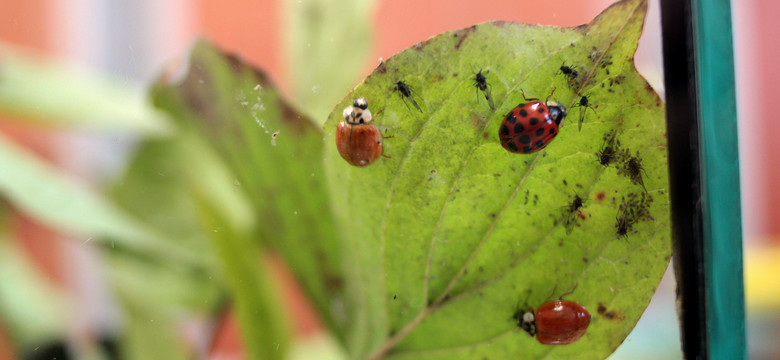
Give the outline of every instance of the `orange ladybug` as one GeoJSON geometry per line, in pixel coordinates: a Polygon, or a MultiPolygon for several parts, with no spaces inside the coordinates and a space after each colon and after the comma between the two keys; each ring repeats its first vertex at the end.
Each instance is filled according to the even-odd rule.
{"type": "Polygon", "coordinates": [[[339,153],[346,161],[352,165],[362,167],[369,165],[377,160],[383,153],[382,135],[377,127],[372,123],[373,119],[365,98],[357,98],[352,105],[343,110],[344,121],[340,121],[337,126],[336,139],[336,143],[339,153]]]}

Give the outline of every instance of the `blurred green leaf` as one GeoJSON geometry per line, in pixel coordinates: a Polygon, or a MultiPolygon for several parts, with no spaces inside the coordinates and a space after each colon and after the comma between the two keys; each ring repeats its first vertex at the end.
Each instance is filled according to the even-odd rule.
{"type": "MultiPolygon", "coordinates": [[[[180,317],[168,312],[162,312],[154,308],[139,307],[132,301],[124,301],[124,329],[119,338],[121,344],[119,348],[121,359],[130,360],[162,359],[171,360],[184,360],[193,359],[192,349],[181,339],[181,328],[180,317]]],[[[120,297],[124,294],[120,293],[120,297]]]]}
{"type": "Polygon", "coordinates": [[[52,61],[44,61],[5,44],[0,44],[0,114],[19,116],[28,121],[61,128],[74,128],[79,130],[100,131],[118,131],[141,135],[161,135],[169,133],[171,129],[165,114],[153,108],[140,88],[135,88],[125,81],[109,79],[102,75],[94,74],[52,61]]]}
{"type": "Polygon", "coordinates": [[[19,351],[24,352],[31,351],[36,346],[57,339],[62,339],[65,335],[67,330],[68,310],[69,306],[73,305],[65,295],[44,278],[29,261],[26,255],[11,240],[5,221],[5,209],[0,209],[0,257],[0,320],[9,331],[13,341],[19,351]]]}
{"type": "Polygon", "coordinates": [[[338,240],[324,181],[322,132],[283,101],[277,91],[262,72],[250,67],[234,56],[224,54],[205,42],[198,42],[191,55],[189,72],[181,83],[158,82],[152,91],[155,103],[170,113],[177,122],[184,139],[180,148],[184,168],[191,169],[189,185],[197,188],[232,226],[242,231],[251,228],[252,238],[259,239],[282,254],[324,319],[331,327],[338,328],[345,322],[341,310],[343,291],[338,240]],[[251,223],[240,219],[250,215],[251,223]],[[245,210],[244,201],[252,206],[245,210]]]}
{"type": "Polygon", "coordinates": [[[332,104],[339,100],[340,95],[350,90],[358,78],[365,70],[373,39],[374,0],[313,0],[301,1],[287,0],[286,5],[287,23],[286,40],[288,57],[291,61],[289,73],[296,102],[306,114],[312,117],[318,125],[323,121],[331,109],[332,104]]]}
{"type": "Polygon", "coordinates": [[[232,300],[235,306],[237,318],[242,330],[242,335],[249,359],[258,360],[275,360],[286,359],[289,350],[290,332],[289,320],[286,315],[283,305],[279,284],[273,282],[268,264],[264,261],[266,257],[258,243],[247,237],[246,233],[236,230],[223,215],[207,201],[202,201],[201,207],[204,230],[208,233],[212,245],[221,261],[222,278],[231,290],[232,300]]]}
{"type": "Polygon", "coordinates": [[[174,247],[160,241],[160,235],[146,227],[108,201],[101,195],[67,178],[55,169],[0,135],[0,168],[4,171],[0,179],[0,194],[25,213],[47,225],[71,234],[95,237],[103,240],[115,242],[140,251],[165,252],[169,257],[180,258],[192,258],[194,253],[184,248],[174,247]]]}
{"type": "Polygon", "coordinates": [[[634,68],[633,58],[648,3],[643,0],[626,0],[613,5],[588,25],[572,28],[534,26],[503,22],[486,23],[438,35],[388,59],[336,106],[326,123],[326,165],[338,221],[344,229],[344,260],[348,282],[361,291],[344,306],[348,311],[347,346],[352,358],[437,359],[523,358],[528,359],[604,359],[625,339],[648,303],[668,263],[671,251],[664,109],[660,99],[634,68]],[[569,115],[557,138],[542,151],[526,155],[510,153],[500,145],[497,134],[507,113],[524,101],[522,91],[530,97],[551,97],[567,107],[569,115]],[[543,346],[519,329],[512,316],[524,302],[534,307],[577,287],[566,299],[582,303],[594,317],[585,337],[568,346],[543,346]],[[339,155],[333,141],[337,122],[342,120],[342,110],[358,97],[366,97],[379,127],[393,137],[385,140],[385,158],[365,168],[350,167],[339,155]],[[481,70],[485,75],[497,110],[493,111],[475,84],[475,74],[481,70]],[[397,81],[407,82],[420,112],[394,87],[397,81]],[[604,167],[596,154],[607,146],[614,150],[613,161],[604,167]],[[561,74],[561,65],[571,66],[578,73],[572,77],[561,74]],[[575,106],[585,94],[595,109],[575,106]],[[643,169],[628,170],[630,161],[641,162],[643,169]],[[582,115],[584,121],[581,132],[576,124],[582,115]]]}

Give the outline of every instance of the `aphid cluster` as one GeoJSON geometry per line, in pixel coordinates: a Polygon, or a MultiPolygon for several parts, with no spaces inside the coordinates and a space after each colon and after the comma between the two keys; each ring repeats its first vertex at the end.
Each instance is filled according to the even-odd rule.
{"type": "Polygon", "coordinates": [[[633,231],[633,226],[640,221],[648,221],[653,220],[652,216],[650,215],[649,208],[653,200],[651,196],[645,192],[641,193],[631,193],[624,197],[617,214],[615,228],[617,236],[621,238],[633,231]]]}
{"type": "Polygon", "coordinates": [[[612,162],[616,160],[617,155],[620,148],[620,142],[616,138],[616,130],[611,130],[603,135],[603,143],[596,155],[600,164],[604,166],[609,166],[612,162]]]}
{"type": "Polygon", "coordinates": [[[629,178],[634,185],[641,185],[643,189],[647,192],[643,179],[642,174],[645,173],[642,163],[642,159],[637,150],[636,155],[632,155],[628,149],[622,149],[620,152],[618,158],[622,160],[616,165],[619,174],[629,178]]]}
{"type": "Polygon", "coordinates": [[[603,135],[603,143],[600,149],[595,154],[600,164],[604,166],[614,165],[619,175],[626,176],[633,184],[641,186],[647,193],[642,174],[646,174],[638,151],[633,154],[629,149],[621,147],[620,141],[616,137],[616,133],[614,129],[603,135]]]}

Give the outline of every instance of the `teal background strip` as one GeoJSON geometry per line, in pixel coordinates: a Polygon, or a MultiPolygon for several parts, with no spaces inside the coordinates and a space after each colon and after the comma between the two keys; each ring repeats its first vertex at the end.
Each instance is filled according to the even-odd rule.
{"type": "Polygon", "coordinates": [[[742,238],[736,103],[731,13],[729,0],[693,0],[693,19],[700,122],[700,151],[702,171],[702,209],[703,217],[705,289],[707,326],[708,352],[710,360],[737,360],[746,358],[745,335],[745,313],[742,256],[742,238]]]}

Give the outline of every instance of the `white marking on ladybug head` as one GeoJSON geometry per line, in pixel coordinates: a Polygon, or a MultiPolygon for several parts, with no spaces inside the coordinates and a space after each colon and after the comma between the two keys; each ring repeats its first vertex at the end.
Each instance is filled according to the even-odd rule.
{"type": "Polygon", "coordinates": [[[363,123],[368,123],[373,121],[373,119],[371,111],[369,109],[365,109],[364,111],[363,109],[360,115],[363,119],[363,123]]]}
{"type": "Polygon", "coordinates": [[[525,323],[530,323],[535,321],[535,317],[534,313],[529,311],[530,312],[525,312],[523,315],[522,321],[525,323]]]}
{"type": "Polygon", "coordinates": [[[342,115],[344,118],[348,123],[352,123],[353,118],[354,120],[354,115],[355,115],[353,106],[347,106],[343,111],[342,115]]]}
{"type": "Polygon", "coordinates": [[[355,100],[353,104],[354,107],[359,108],[365,110],[368,108],[367,100],[366,99],[361,97],[356,99],[355,100]]]}

